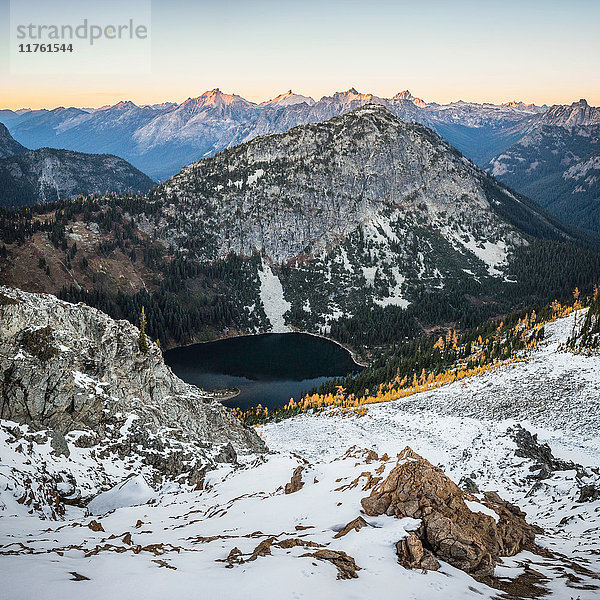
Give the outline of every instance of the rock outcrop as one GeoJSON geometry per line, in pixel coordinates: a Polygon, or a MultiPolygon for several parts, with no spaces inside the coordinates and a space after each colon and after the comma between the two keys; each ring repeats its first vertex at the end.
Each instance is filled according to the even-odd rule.
{"type": "MultiPolygon", "coordinates": [[[[95,448],[95,456],[103,459],[115,455],[121,458],[134,456],[151,470],[145,474],[158,483],[165,478],[201,485],[205,472],[217,462],[236,462],[238,455],[264,451],[265,447],[260,438],[210,395],[179,380],[164,363],[160,349],[150,341],[147,353],[142,352],[138,343],[139,330],[126,321],[115,321],[96,309],[59,301],[55,296],[32,294],[2,286],[0,290],[0,418],[28,426],[28,436],[34,430],[38,444],[47,435],[55,454],[68,458],[70,450],[65,435],[79,448],[95,448]]],[[[24,434],[17,428],[13,428],[15,439],[24,434]]]]}
{"type": "Polygon", "coordinates": [[[396,549],[399,564],[408,569],[439,570],[440,564],[430,551],[423,548],[423,544],[416,533],[410,532],[407,537],[397,542],[396,549]]]}
{"type": "Polygon", "coordinates": [[[285,485],[284,492],[285,494],[289,494],[294,493],[300,490],[304,486],[304,482],[302,480],[302,474],[304,467],[299,465],[294,471],[291,478],[290,482],[285,485]]]}
{"type": "Polygon", "coordinates": [[[486,492],[481,499],[464,492],[440,470],[407,447],[398,455],[398,463],[386,478],[373,489],[370,496],[361,501],[366,514],[374,516],[384,514],[401,518],[408,517],[422,520],[419,529],[397,544],[398,561],[406,567],[432,569],[436,568],[436,557],[479,578],[493,575],[495,565],[501,556],[511,556],[524,549],[531,549],[535,547],[534,538],[538,529],[526,523],[523,513],[515,506],[502,500],[495,492],[486,492]]]}

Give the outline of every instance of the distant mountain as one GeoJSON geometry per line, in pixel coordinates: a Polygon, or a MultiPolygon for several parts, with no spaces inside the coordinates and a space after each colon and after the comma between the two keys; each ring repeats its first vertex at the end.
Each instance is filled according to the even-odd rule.
{"type": "Polygon", "coordinates": [[[25,148],[12,139],[6,128],[0,124],[0,207],[17,207],[47,202],[79,195],[85,195],[97,192],[146,192],[152,187],[153,181],[124,160],[115,156],[86,154],[65,150],[45,148],[32,151],[25,148]]]}
{"type": "Polygon", "coordinates": [[[584,228],[600,231],[600,184],[598,155],[600,151],[600,108],[590,106],[584,99],[567,106],[557,105],[552,107],[545,113],[529,123],[521,137],[510,147],[504,150],[489,162],[488,171],[497,178],[537,201],[551,212],[567,222],[584,228]]]}
{"type": "Polygon", "coordinates": [[[407,90],[398,93],[392,97],[392,100],[406,100],[410,101],[417,106],[424,109],[427,105],[425,101],[420,98],[415,97],[407,90]]]}
{"type": "Polygon", "coordinates": [[[290,106],[296,104],[305,103],[310,106],[316,103],[313,98],[296,94],[289,90],[289,91],[270,100],[261,103],[260,106],[275,106],[279,107],[290,106]]]}
{"type": "Polygon", "coordinates": [[[318,101],[289,91],[265,102],[256,104],[234,94],[227,94],[215,89],[177,105],[170,103],[142,106],[124,102],[94,110],[60,108],[49,111],[26,111],[20,114],[4,111],[7,126],[18,141],[32,148],[44,146],[96,153],[111,153],[124,158],[154,178],[164,180],[187,164],[262,135],[283,132],[298,125],[320,122],[351,111],[368,103],[382,104],[404,121],[424,124],[436,131],[475,162],[483,164],[523,136],[523,127],[547,108],[517,102],[499,105],[458,102],[447,105],[429,104],[405,90],[388,99],[351,89],[322,98],[318,101]]]}

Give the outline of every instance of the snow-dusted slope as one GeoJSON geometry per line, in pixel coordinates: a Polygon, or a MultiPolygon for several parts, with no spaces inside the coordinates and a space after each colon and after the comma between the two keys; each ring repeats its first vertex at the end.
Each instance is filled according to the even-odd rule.
{"type": "MultiPolygon", "coordinates": [[[[597,467],[600,456],[598,396],[600,357],[576,355],[561,350],[577,315],[547,325],[547,342],[533,350],[527,361],[393,403],[369,406],[367,416],[307,415],[262,427],[261,433],[276,454],[258,460],[247,459],[242,469],[224,466],[208,475],[204,491],[164,487],[142,506],[126,506],[104,515],[102,508],[139,503],[149,491],[137,480],[101,498],[92,518],[82,509],[68,506],[64,521],[42,521],[28,513],[28,504],[7,503],[0,517],[0,584],[12,600],[39,597],[62,599],[84,594],[91,599],[129,597],[132,589],[143,598],[187,598],[201,590],[204,598],[252,599],[345,598],[398,598],[398,590],[414,600],[496,598],[502,594],[445,563],[438,572],[408,571],[396,563],[395,543],[420,524],[414,520],[364,516],[368,526],[341,536],[342,527],[360,515],[370,476],[385,477],[396,463],[395,455],[408,445],[470,489],[493,490],[525,511],[528,521],[544,528],[536,541],[550,552],[523,552],[496,567],[496,579],[486,582],[503,588],[515,598],[597,599],[600,585],[600,559],[597,553],[600,511],[600,477],[597,467]],[[322,548],[351,556],[359,568],[356,579],[338,580],[335,565],[314,555],[322,548]],[[286,495],[284,488],[301,466],[302,489],[286,495]],[[556,459],[539,443],[548,441],[556,459]],[[540,436],[537,441],[516,424],[540,436]],[[378,459],[361,448],[375,449],[378,459]]],[[[6,422],[1,430],[3,467],[32,468],[6,422]]],[[[26,452],[35,452],[36,462],[54,461],[49,444],[32,442],[26,452]]],[[[489,511],[477,502],[470,502],[471,511],[489,511]]]]}

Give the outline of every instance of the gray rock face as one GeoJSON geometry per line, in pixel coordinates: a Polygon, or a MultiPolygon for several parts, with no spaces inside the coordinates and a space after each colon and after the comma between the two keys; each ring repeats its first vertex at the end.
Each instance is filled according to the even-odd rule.
{"type": "Polygon", "coordinates": [[[0,291],[0,418],[29,425],[31,429],[52,429],[52,446],[56,452],[65,455],[69,452],[62,435],[81,429],[77,444],[83,447],[98,445],[102,452],[128,456],[135,452],[156,470],[156,476],[176,477],[182,474],[197,484],[207,469],[216,462],[235,462],[237,453],[245,454],[264,451],[264,444],[254,432],[243,426],[237,418],[209,395],[177,378],[164,363],[159,348],[150,341],[148,355],[143,354],[138,347],[139,330],[125,321],[115,321],[96,309],[62,302],[50,295],[36,295],[4,287],[0,291]]]}
{"type": "Polygon", "coordinates": [[[403,122],[379,104],[371,104],[350,114],[323,123],[295,128],[284,134],[264,137],[188,167],[171,180],[153,191],[153,196],[173,205],[164,212],[180,215],[175,229],[188,237],[201,229],[218,237],[217,256],[223,256],[232,251],[240,255],[262,250],[274,262],[283,262],[306,252],[315,253],[364,224],[386,214],[419,220],[421,225],[439,230],[448,228],[467,237],[477,232],[488,240],[510,237],[518,244],[518,239],[493,213],[490,202],[482,189],[481,174],[440,138],[421,126],[403,122]]]}

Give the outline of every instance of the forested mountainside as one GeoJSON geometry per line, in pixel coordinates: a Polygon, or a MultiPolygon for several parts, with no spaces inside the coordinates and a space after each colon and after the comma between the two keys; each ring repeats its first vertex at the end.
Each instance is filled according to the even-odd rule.
{"type": "Polygon", "coordinates": [[[366,353],[441,326],[462,329],[520,306],[568,297],[577,285],[586,294],[600,277],[598,240],[561,224],[527,199],[500,185],[426,127],[401,121],[382,106],[370,105],[327,122],[294,128],[287,133],[263,137],[190,166],[145,197],[131,196],[90,198],[2,214],[2,277],[5,282],[37,291],[50,291],[70,300],[81,300],[136,323],[142,305],[147,308],[149,332],[167,346],[236,333],[297,329],[325,333],[366,353]]]}
{"type": "Polygon", "coordinates": [[[67,150],[44,148],[32,151],[24,147],[13,139],[6,128],[0,124],[0,206],[13,208],[54,201],[80,195],[86,195],[97,192],[146,193],[153,185],[152,180],[124,160],[115,156],[86,154],[67,150]]]}
{"type": "Polygon", "coordinates": [[[584,99],[569,106],[555,105],[531,125],[514,145],[502,151],[489,162],[488,170],[501,181],[537,201],[542,206],[564,221],[583,228],[600,231],[600,109],[588,105],[584,99]]]}

